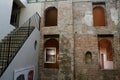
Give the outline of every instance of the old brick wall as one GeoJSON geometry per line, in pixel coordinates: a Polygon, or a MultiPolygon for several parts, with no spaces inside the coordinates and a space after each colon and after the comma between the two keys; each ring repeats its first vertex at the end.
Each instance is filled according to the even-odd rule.
{"type": "Polygon", "coordinates": [[[117,29],[118,19],[118,15],[115,3],[115,1],[111,0],[107,1],[105,1],[105,12],[107,25],[105,26],[100,27],[98,26],[93,26],[93,15],[92,11],[93,7],[92,3],[95,1],[91,2],[74,2],[73,5],[73,17],[74,27],[75,39],[75,76],[76,80],[96,80],[96,78],[97,76],[97,80],[108,80],[106,79],[115,80],[119,80],[119,75],[117,74],[119,70],[116,69],[119,69],[119,60],[118,56],[119,52],[119,37],[116,27],[117,29]],[[100,69],[99,60],[99,51],[98,42],[100,38],[104,39],[104,38],[109,40],[113,43],[112,44],[114,50],[113,55],[114,61],[113,59],[114,65],[114,69],[112,70],[102,70],[100,69]],[[88,50],[89,51],[92,53],[92,63],[88,64],[85,63],[85,54],[88,50]],[[109,38],[108,36],[105,35],[113,35],[113,37],[109,38]],[[98,35],[102,35],[107,37],[98,37],[98,35]],[[109,74],[112,73],[114,74],[109,74]]]}
{"type": "Polygon", "coordinates": [[[106,26],[98,27],[93,26],[93,7],[92,3],[95,2],[100,2],[101,0],[100,1],[96,0],[86,1],[80,1],[72,2],[71,0],[67,0],[65,1],[61,1],[43,2],[42,5],[42,18],[40,36],[41,34],[40,42],[40,46],[39,65],[39,74],[40,80],[96,80],[97,77],[97,80],[120,80],[120,54],[120,50],[119,45],[120,43],[118,31],[118,26],[117,28],[118,23],[117,8],[116,10],[115,0],[106,0],[105,3],[106,3],[105,8],[106,18],[107,24],[106,26]],[[44,68],[44,50],[43,52],[45,40],[44,35],[55,35],[55,34],[59,35],[58,42],[59,40],[59,67],[58,69],[54,68],[44,68]],[[99,60],[99,52],[98,41],[103,38],[110,39],[110,42],[111,40],[114,51],[114,61],[113,59],[114,65],[114,69],[112,70],[102,70],[100,69],[99,60]],[[56,7],[58,10],[58,19],[57,26],[53,26],[45,27],[44,23],[45,19],[44,12],[48,7],[56,7]],[[91,52],[92,56],[92,62],[88,64],[85,63],[85,55],[87,52],[91,52]],[[112,37],[105,37],[107,35],[112,35],[112,37]],[[97,35],[101,35],[104,36],[104,37],[100,37],[97,35]]]}
{"type": "Polygon", "coordinates": [[[41,44],[42,44],[40,48],[41,52],[40,50],[41,55],[40,53],[39,57],[40,61],[39,62],[40,66],[39,64],[39,72],[41,80],[69,80],[67,79],[73,80],[73,49],[74,45],[73,38],[73,27],[72,6],[72,2],[70,1],[61,1],[59,2],[45,2],[42,7],[43,13],[42,17],[41,32],[41,44]],[[44,68],[44,55],[43,51],[45,39],[44,40],[44,35],[54,35],[57,34],[59,35],[59,60],[60,58],[59,63],[59,69],[44,68]],[[44,24],[44,13],[45,9],[49,8],[47,7],[56,7],[58,10],[58,22],[57,26],[53,26],[45,27],[44,24]]]}
{"type": "Polygon", "coordinates": [[[74,44],[73,37],[73,21],[72,17],[73,19],[72,10],[72,2],[70,1],[60,1],[58,5],[58,11],[59,9],[58,14],[58,26],[60,33],[60,54],[61,58],[60,67],[59,79],[57,80],[63,80],[61,79],[66,80],[72,80],[73,78],[73,50],[74,46],[73,42],[74,44]],[[63,63],[64,62],[66,63],[63,63]]]}

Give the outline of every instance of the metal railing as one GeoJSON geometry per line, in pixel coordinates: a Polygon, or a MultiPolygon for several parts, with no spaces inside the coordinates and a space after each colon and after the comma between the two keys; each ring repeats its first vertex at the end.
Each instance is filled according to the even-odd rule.
{"type": "Polygon", "coordinates": [[[31,27],[29,26],[34,26],[35,27],[39,29],[37,30],[40,30],[40,26],[41,18],[40,16],[37,12],[31,17],[22,25],[23,27],[27,26],[31,27]]]}
{"type": "Polygon", "coordinates": [[[0,78],[4,72],[11,62],[18,52],[19,50],[22,46],[26,40],[30,35],[32,31],[33,31],[35,27],[39,29],[37,30],[40,30],[40,22],[41,18],[37,12],[33,15],[33,16],[28,19],[22,26],[22,27],[17,28],[14,30],[0,42],[0,78]],[[18,30],[25,30],[25,32],[23,32],[27,34],[25,34],[24,35],[21,31],[18,30]],[[18,37],[21,36],[21,34],[23,38],[18,37]],[[21,41],[17,40],[20,38],[21,41]],[[17,44],[19,44],[20,43],[19,47],[17,44]],[[20,33],[17,32],[19,31],[20,33]]]}

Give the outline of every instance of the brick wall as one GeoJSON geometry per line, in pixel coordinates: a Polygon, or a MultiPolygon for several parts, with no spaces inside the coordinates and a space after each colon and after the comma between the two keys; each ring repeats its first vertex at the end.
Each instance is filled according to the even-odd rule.
{"type": "MultiPolygon", "coordinates": [[[[42,16],[41,35],[40,49],[39,62],[39,76],[41,80],[96,80],[97,77],[97,80],[119,80],[120,78],[119,71],[120,73],[120,65],[119,67],[120,61],[120,55],[119,50],[120,52],[119,43],[119,35],[117,31],[118,30],[116,26],[117,26],[117,15],[115,5],[113,0],[106,0],[105,3],[106,3],[105,7],[106,13],[106,17],[107,25],[102,27],[97,27],[93,26],[93,8],[92,1],[84,1],[72,2],[68,0],[68,1],[48,2],[43,3],[42,9],[43,13],[42,16]],[[44,57],[43,53],[44,43],[44,35],[53,35],[55,34],[59,35],[59,40],[58,38],[59,44],[59,69],[49,68],[44,68],[44,57]],[[100,69],[99,60],[99,51],[98,42],[100,38],[99,39],[98,35],[111,35],[113,36],[112,39],[111,39],[114,51],[114,61],[113,59],[114,65],[114,69],[112,70],[102,70],[100,69]],[[57,8],[58,10],[58,22],[57,26],[53,26],[47,27],[44,26],[44,10],[51,6],[53,6],[57,8]],[[85,55],[87,51],[91,52],[92,56],[92,62],[88,64],[85,63],[85,55]]],[[[107,38],[109,37],[105,37],[103,38],[107,38]]],[[[96,2],[95,0],[93,1],[96,2]]]]}

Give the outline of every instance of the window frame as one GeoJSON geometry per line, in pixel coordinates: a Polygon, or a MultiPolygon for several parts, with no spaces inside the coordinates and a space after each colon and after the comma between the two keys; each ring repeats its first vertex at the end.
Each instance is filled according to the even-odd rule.
{"type": "Polygon", "coordinates": [[[44,51],[44,55],[45,55],[44,59],[44,63],[56,63],[56,55],[57,55],[56,51],[56,47],[46,47],[44,51]],[[47,49],[52,50],[56,53],[53,55],[48,55],[50,54],[47,55],[47,49]],[[54,59],[54,61],[48,60],[47,62],[47,56],[55,56],[53,57],[54,59]]]}

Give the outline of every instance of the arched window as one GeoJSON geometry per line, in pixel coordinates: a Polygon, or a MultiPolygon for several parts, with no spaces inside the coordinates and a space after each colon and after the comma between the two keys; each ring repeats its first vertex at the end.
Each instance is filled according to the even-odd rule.
{"type": "Polygon", "coordinates": [[[50,39],[46,41],[44,45],[44,57],[45,55],[44,60],[45,62],[44,67],[47,68],[58,68],[58,58],[59,46],[59,42],[55,39],[50,39]]]}
{"type": "Polygon", "coordinates": [[[100,65],[102,69],[113,69],[113,53],[111,41],[106,39],[101,39],[99,42],[99,56],[100,60],[99,58],[100,62],[100,65]]]}
{"type": "Polygon", "coordinates": [[[18,76],[16,80],[25,80],[25,78],[24,74],[20,74],[22,75],[18,76]]]}
{"type": "Polygon", "coordinates": [[[46,9],[45,12],[45,26],[57,26],[57,9],[54,7],[50,7],[46,9]]]}
{"type": "Polygon", "coordinates": [[[88,64],[92,63],[92,56],[91,52],[88,51],[85,55],[85,63],[88,64]]]}
{"type": "Polygon", "coordinates": [[[104,8],[100,6],[97,6],[93,8],[93,22],[94,26],[105,26],[106,25],[105,16],[105,12],[104,8]]]}
{"type": "Polygon", "coordinates": [[[29,70],[28,76],[28,80],[33,80],[34,75],[34,71],[32,69],[30,72],[29,70]]]}

